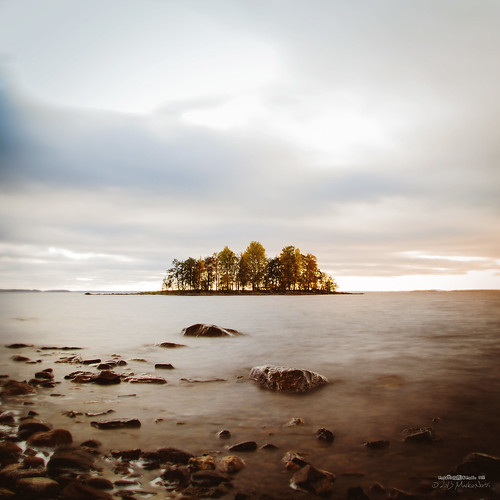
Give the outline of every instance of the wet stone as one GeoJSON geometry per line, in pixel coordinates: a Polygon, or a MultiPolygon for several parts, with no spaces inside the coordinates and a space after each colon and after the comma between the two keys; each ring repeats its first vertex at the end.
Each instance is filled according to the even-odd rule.
{"type": "Polygon", "coordinates": [[[220,439],[229,439],[231,436],[231,434],[229,430],[222,430],[217,433],[217,437],[220,439]]]}
{"type": "Polygon", "coordinates": [[[24,395],[29,394],[35,392],[32,386],[24,382],[13,380],[9,380],[2,386],[2,396],[13,396],[24,395]]]}
{"type": "Polygon", "coordinates": [[[290,368],[278,366],[266,365],[252,368],[249,375],[249,379],[257,381],[263,388],[279,391],[304,392],[316,389],[328,383],[327,379],[319,374],[309,370],[290,368]]]}
{"type": "Polygon", "coordinates": [[[0,442],[0,460],[2,461],[6,459],[17,459],[22,452],[22,448],[12,442],[8,441],[0,442]]]}
{"type": "Polygon", "coordinates": [[[155,369],[174,369],[174,367],[172,364],[168,363],[158,363],[156,364],[155,365],[155,369]]]}
{"type": "Polygon", "coordinates": [[[109,490],[113,489],[113,483],[109,480],[105,478],[101,477],[89,477],[82,480],[82,482],[86,485],[91,487],[92,488],[100,490],[109,490]]]}
{"type": "Polygon", "coordinates": [[[194,457],[192,454],[175,448],[162,448],[157,451],[160,462],[167,462],[181,464],[187,464],[190,459],[194,457]]]}
{"type": "Polygon", "coordinates": [[[32,361],[28,357],[20,355],[15,355],[11,357],[12,360],[16,362],[23,362],[32,361]]]}
{"type": "Polygon", "coordinates": [[[153,384],[162,385],[167,384],[167,382],[164,378],[148,376],[144,375],[145,376],[127,377],[125,380],[130,383],[145,384],[153,384]]]}
{"type": "Polygon", "coordinates": [[[226,476],[219,473],[215,471],[207,470],[194,471],[191,475],[191,481],[195,484],[207,487],[216,486],[220,484],[229,480],[226,476]]]}
{"type": "MultiPolygon", "coordinates": [[[[187,347],[186,345],[182,344],[175,343],[171,342],[164,342],[159,344],[159,347],[166,348],[174,348],[187,347]]],[[[137,359],[134,361],[145,361],[143,360],[137,360],[137,359]]]]}
{"type": "Polygon", "coordinates": [[[462,463],[457,466],[457,473],[464,475],[472,475],[477,476],[482,475],[486,476],[486,481],[496,481],[500,480],[500,458],[487,454],[474,452],[466,456],[462,462],[462,463]]]}
{"type": "Polygon", "coordinates": [[[402,433],[405,443],[432,443],[435,439],[435,434],[432,428],[428,427],[426,428],[408,428],[403,430],[402,433]]]}
{"type": "Polygon", "coordinates": [[[101,359],[97,358],[93,359],[82,360],[81,363],[84,364],[88,365],[93,364],[97,364],[101,363],[101,359]]]}
{"type": "Polygon", "coordinates": [[[137,419],[114,419],[116,420],[102,421],[91,421],[90,425],[99,429],[103,429],[104,430],[108,429],[131,428],[136,428],[141,427],[141,422],[137,419]]]}
{"type": "Polygon", "coordinates": [[[322,442],[327,443],[333,443],[335,438],[334,434],[329,430],[325,428],[319,428],[315,435],[317,439],[322,442]]]}
{"type": "Polygon", "coordinates": [[[46,477],[32,477],[30,478],[24,478],[17,481],[16,486],[16,490],[27,497],[49,497],[57,494],[61,488],[58,482],[46,477]]]}
{"type": "Polygon", "coordinates": [[[33,347],[34,346],[30,344],[18,343],[14,343],[12,344],[4,346],[11,349],[17,349],[29,347],[33,347]]]}
{"type": "Polygon", "coordinates": [[[105,370],[97,374],[92,376],[91,381],[92,382],[99,385],[110,385],[117,384],[121,383],[121,379],[120,375],[110,370],[105,370]]]}
{"type": "Polygon", "coordinates": [[[64,488],[59,494],[59,499],[84,500],[113,500],[113,497],[109,494],[103,491],[99,490],[81,482],[77,481],[72,481],[64,487],[64,488]]]}
{"type": "Polygon", "coordinates": [[[300,489],[318,495],[330,494],[333,489],[333,484],[335,479],[335,475],[329,472],[318,469],[309,464],[300,469],[292,476],[291,487],[295,489],[300,489]]]}
{"type": "Polygon", "coordinates": [[[54,447],[71,444],[73,440],[71,434],[68,430],[62,429],[56,429],[45,432],[38,432],[30,436],[27,442],[28,445],[38,447],[54,447]]]}
{"type": "Polygon", "coordinates": [[[47,469],[51,475],[56,475],[74,470],[85,471],[90,471],[93,467],[94,461],[94,457],[84,449],[73,447],[56,449],[47,464],[47,469]]]}
{"type": "Polygon", "coordinates": [[[188,465],[192,468],[198,470],[215,470],[215,462],[213,457],[208,455],[204,456],[196,457],[189,458],[188,465]]]}
{"type": "Polygon", "coordinates": [[[224,472],[231,473],[235,473],[241,470],[246,467],[245,461],[239,457],[234,455],[230,455],[222,457],[219,461],[219,468],[224,472]]]}
{"type": "Polygon", "coordinates": [[[37,420],[31,419],[26,419],[19,424],[18,431],[18,436],[22,439],[27,439],[35,433],[40,432],[46,432],[51,430],[51,425],[37,420]]]}
{"type": "Polygon", "coordinates": [[[163,472],[161,476],[163,481],[166,485],[177,486],[185,486],[189,483],[190,475],[190,471],[185,467],[176,467],[168,466],[163,472]]]}
{"type": "Polygon", "coordinates": [[[119,458],[125,461],[137,460],[140,458],[141,454],[141,449],[133,449],[129,450],[111,450],[111,455],[115,458],[119,458]]]}
{"type": "Polygon", "coordinates": [[[246,452],[255,451],[257,448],[257,443],[253,441],[245,441],[247,442],[242,442],[234,445],[229,448],[229,451],[238,452],[246,452]]]}
{"type": "Polygon", "coordinates": [[[236,330],[228,328],[223,328],[216,325],[208,324],[195,324],[190,326],[183,329],[181,333],[185,336],[202,337],[230,337],[240,335],[242,334],[236,330]]]}

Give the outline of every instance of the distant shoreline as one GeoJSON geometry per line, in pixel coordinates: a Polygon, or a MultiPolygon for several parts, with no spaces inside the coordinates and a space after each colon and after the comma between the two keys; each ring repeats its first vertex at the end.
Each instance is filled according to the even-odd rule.
{"type": "Polygon", "coordinates": [[[237,291],[233,290],[225,291],[220,290],[214,291],[177,290],[170,290],[166,291],[127,292],[86,292],[85,295],[159,295],[182,296],[277,296],[282,295],[291,296],[308,295],[306,296],[329,295],[362,295],[364,292],[337,292],[315,291],[304,291],[304,290],[276,292],[243,290],[237,291]]]}

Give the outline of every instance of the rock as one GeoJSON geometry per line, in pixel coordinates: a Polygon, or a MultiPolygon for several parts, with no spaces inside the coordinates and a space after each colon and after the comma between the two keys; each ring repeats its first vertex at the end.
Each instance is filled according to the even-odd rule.
{"type": "Polygon", "coordinates": [[[82,347],[70,346],[56,347],[58,346],[44,346],[39,348],[42,350],[80,350],[84,349],[82,347]]]}
{"type": "Polygon", "coordinates": [[[28,439],[32,435],[38,432],[46,432],[51,429],[51,425],[34,419],[26,419],[19,424],[18,431],[18,436],[22,439],[28,439]]]}
{"type": "Polygon", "coordinates": [[[69,374],[64,377],[66,379],[71,379],[72,382],[77,383],[89,383],[93,382],[93,378],[97,375],[92,372],[89,372],[80,371],[76,372],[73,372],[69,374]]]}
{"type": "Polygon", "coordinates": [[[85,478],[82,482],[86,485],[91,487],[92,488],[100,490],[109,490],[113,489],[113,483],[109,480],[105,478],[101,477],[87,477],[89,478],[85,478]]]}
{"type": "Polygon", "coordinates": [[[158,363],[156,364],[155,365],[155,369],[174,369],[174,367],[172,364],[168,363],[158,363]]]}
{"type": "Polygon", "coordinates": [[[231,473],[235,473],[241,470],[246,467],[245,461],[239,457],[234,455],[223,456],[219,461],[219,468],[224,472],[231,473]]]}
{"type": "Polygon", "coordinates": [[[222,430],[217,433],[217,437],[220,439],[229,439],[231,436],[231,432],[228,430],[222,430]]]}
{"type": "Polygon", "coordinates": [[[226,476],[214,471],[208,470],[202,470],[196,471],[191,475],[191,481],[195,484],[201,486],[207,487],[216,486],[223,482],[227,482],[229,480],[226,476]]]}
{"type": "Polygon", "coordinates": [[[141,454],[141,449],[132,449],[130,450],[111,450],[111,455],[115,458],[119,458],[123,460],[124,461],[137,460],[140,458],[141,454]]]}
{"type": "Polygon", "coordinates": [[[130,383],[152,384],[162,385],[167,384],[167,381],[163,378],[159,377],[155,377],[146,375],[142,375],[142,376],[131,377],[127,377],[125,380],[130,383]]]}
{"type": "Polygon", "coordinates": [[[194,469],[199,470],[215,470],[215,462],[213,457],[208,455],[202,456],[189,458],[188,465],[194,469]]]}
{"type": "Polygon", "coordinates": [[[270,451],[271,450],[275,450],[280,449],[277,446],[271,443],[267,443],[263,445],[259,448],[261,449],[270,451]]]}
{"type": "Polygon", "coordinates": [[[120,375],[110,370],[103,370],[98,374],[91,377],[91,382],[95,383],[99,385],[109,385],[118,384],[122,381],[120,375]]]}
{"type": "Polygon", "coordinates": [[[236,330],[227,328],[223,328],[216,325],[206,324],[195,324],[190,326],[183,329],[181,333],[185,336],[202,337],[228,337],[241,335],[241,333],[236,330]]]}
{"type": "Polygon", "coordinates": [[[288,427],[298,426],[301,425],[305,425],[304,419],[295,417],[296,418],[292,418],[287,424],[284,424],[288,427]]]}
{"type": "Polygon", "coordinates": [[[408,428],[403,430],[402,433],[404,437],[404,442],[417,443],[432,443],[435,439],[435,435],[433,429],[429,427],[425,428],[408,428]]]}
{"type": "Polygon", "coordinates": [[[291,482],[291,487],[295,489],[305,490],[316,495],[323,495],[331,493],[333,489],[333,484],[335,479],[335,475],[329,472],[317,469],[311,465],[306,465],[294,473],[291,482]]]}
{"type": "Polygon", "coordinates": [[[93,364],[97,364],[101,363],[101,359],[97,358],[93,359],[82,360],[81,363],[84,364],[88,365],[93,364]]]}
{"type": "Polygon", "coordinates": [[[32,361],[28,357],[20,355],[15,355],[11,357],[12,360],[16,362],[23,362],[32,361]]]}
{"type": "Polygon", "coordinates": [[[102,444],[100,441],[93,439],[89,439],[91,440],[87,440],[81,443],[80,446],[90,448],[96,449],[102,446],[102,444]]]}
{"type": "Polygon", "coordinates": [[[2,386],[2,396],[11,396],[24,395],[29,394],[35,392],[34,388],[30,385],[24,382],[13,380],[9,380],[2,386]]]}
{"type": "Polygon", "coordinates": [[[370,500],[370,498],[366,494],[362,488],[363,487],[356,486],[358,487],[350,487],[347,492],[347,500],[370,500]]]}
{"type": "Polygon", "coordinates": [[[371,441],[363,443],[364,446],[370,449],[383,449],[389,446],[390,442],[386,440],[373,440],[375,441],[371,441]]]}
{"type": "Polygon", "coordinates": [[[8,486],[9,487],[14,486],[21,479],[31,477],[41,477],[46,476],[47,472],[45,468],[24,468],[23,464],[18,463],[14,463],[4,467],[4,468],[0,470],[0,483],[8,486]]]}
{"type": "Polygon", "coordinates": [[[43,370],[44,371],[42,371],[35,373],[35,378],[39,379],[48,380],[52,380],[54,379],[54,375],[51,372],[43,370]]]}
{"type": "Polygon", "coordinates": [[[190,383],[204,383],[221,382],[225,382],[228,380],[220,378],[206,379],[199,379],[185,378],[181,378],[180,381],[190,383]]]}
{"type": "Polygon", "coordinates": [[[281,391],[306,392],[317,388],[329,382],[326,378],[314,372],[307,370],[282,367],[278,366],[266,365],[252,368],[250,372],[249,378],[258,382],[266,389],[281,391]]]}
{"type": "Polygon", "coordinates": [[[0,500],[14,500],[14,499],[16,496],[16,494],[12,491],[5,488],[0,487],[0,500]]]}
{"type": "Polygon", "coordinates": [[[160,448],[157,452],[160,462],[168,462],[178,464],[188,464],[190,458],[194,458],[193,454],[174,448],[160,448]]]}
{"type": "Polygon", "coordinates": [[[47,469],[50,475],[57,475],[75,470],[87,472],[93,468],[94,458],[91,454],[82,448],[70,447],[56,449],[47,464],[47,469]]]}
{"type": "Polygon", "coordinates": [[[29,347],[33,347],[33,345],[30,345],[22,343],[14,343],[12,344],[4,346],[7,348],[13,349],[17,349],[29,347]]]}
{"type": "Polygon", "coordinates": [[[257,443],[253,441],[245,441],[247,442],[242,442],[234,445],[229,448],[229,451],[238,452],[242,452],[255,451],[257,448],[257,443]]]}
{"type": "Polygon", "coordinates": [[[167,467],[164,471],[161,476],[162,480],[168,485],[177,486],[186,486],[189,482],[190,476],[190,472],[187,468],[183,467],[167,467]]]}
{"type": "Polygon", "coordinates": [[[15,418],[13,413],[5,411],[7,412],[2,412],[0,415],[0,425],[4,425],[11,426],[15,425],[15,418]]]}
{"type": "Polygon", "coordinates": [[[58,498],[62,499],[81,500],[113,500],[113,497],[109,494],[105,492],[101,491],[81,482],[73,481],[68,484],[65,487],[59,494],[58,498]]]}
{"type": "MultiPolygon", "coordinates": [[[[187,347],[187,346],[183,344],[179,344],[171,342],[164,342],[159,344],[159,347],[168,348],[172,348],[187,347]]],[[[134,360],[137,361],[137,360],[138,359],[134,360]]],[[[142,359],[141,361],[143,361],[142,359]]]]}
{"type": "Polygon", "coordinates": [[[482,453],[475,452],[468,455],[463,459],[462,463],[457,466],[456,470],[459,474],[471,476],[469,475],[477,476],[482,475],[486,476],[486,481],[500,481],[500,458],[482,453]]]}
{"type": "Polygon", "coordinates": [[[54,447],[71,444],[73,441],[71,433],[67,430],[63,429],[55,429],[45,432],[38,432],[32,435],[28,438],[27,443],[29,446],[42,447],[54,447]]]}
{"type": "Polygon", "coordinates": [[[136,428],[141,427],[141,422],[137,419],[114,419],[116,420],[102,421],[91,421],[90,425],[99,429],[103,429],[104,430],[108,429],[127,428],[136,428]]]}
{"type": "Polygon", "coordinates": [[[334,434],[329,430],[325,428],[320,428],[316,433],[316,438],[320,441],[327,443],[333,443],[335,438],[334,434]]]}
{"type": "Polygon", "coordinates": [[[116,410],[111,409],[107,410],[98,412],[85,412],[85,415],[88,417],[92,417],[105,415],[116,412],[114,411],[116,410]]]}
{"type": "Polygon", "coordinates": [[[45,461],[42,457],[34,456],[28,456],[23,459],[23,464],[24,468],[28,469],[31,468],[31,469],[36,468],[43,468],[45,465],[45,461]]]}
{"type": "Polygon", "coordinates": [[[293,451],[289,451],[282,457],[281,461],[285,463],[287,470],[297,470],[309,464],[299,453],[293,451]]]}
{"type": "Polygon", "coordinates": [[[27,497],[49,497],[57,495],[57,494],[61,488],[57,482],[49,478],[43,477],[31,477],[29,478],[24,478],[17,481],[16,486],[17,491],[27,497]]]}
{"type": "Polygon", "coordinates": [[[3,461],[7,459],[17,459],[23,451],[19,446],[14,443],[10,441],[5,441],[0,443],[0,461],[3,461]]]}

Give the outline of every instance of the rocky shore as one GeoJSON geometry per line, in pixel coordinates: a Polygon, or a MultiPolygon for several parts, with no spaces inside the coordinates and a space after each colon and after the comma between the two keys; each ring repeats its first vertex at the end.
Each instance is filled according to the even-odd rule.
{"type": "MultiPolygon", "coordinates": [[[[173,434],[171,443],[162,443],[153,448],[108,446],[123,432],[141,432],[143,420],[132,416],[126,418],[111,408],[96,412],[67,409],[64,414],[68,425],[56,426],[46,418],[47,408],[36,397],[42,394],[58,398],[60,384],[71,384],[82,389],[141,384],[159,388],[169,383],[164,377],[153,374],[136,374],[127,369],[130,361],[147,364],[146,359],[125,360],[116,354],[109,358],[85,357],[85,350],[75,346],[37,346],[18,343],[2,347],[12,352],[11,363],[27,374],[24,380],[18,380],[5,373],[0,377],[2,410],[0,414],[0,500],[53,499],[139,500],[143,498],[164,499],[230,498],[235,500],[254,499],[303,499],[321,497],[346,500],[454,498],[461,499],[498,499],[500,475],[500,459],[473,449],[446,476],[426,479],[411,491],[406,491],[381,481],[364,482],[362,473],[353,474],[345,481],[348,474],[324,469],[309,458],[309,450],[295,445],[293,429],[307,428],[307,423],[299,416],[283,423],[286,447],[275,445],[273,432],[263,442],[259,428],[254,430],[255,439],[239,441],[230,425],[222,424],[213,437],[213,447],[200,451],[195,442],[189,450],[177,448],[173,434]],[[280,471],[280,484],[269,485],[257,475],[267,465],[280,471]],[[48,351],[58,356],[50,367],[43,358],[31,359],[48,351]],[[67,366],[66,374],[59,381],[55,374],[55,367],[67,366]],[[238,479],[244,474],[253,478],[252,487],[238,479]],[[81,436],[84,424],[84,439],[75,439],[75,433],[81,436]]],[[[296,397],[308,397],[303,393],[319,391],[330,381],[323,376],[308,369],[263,365],[252,368],[245,378],[266,391],[285,391],[296,397]]],[[[440,423],[437,417],[433,425],[402,429],[398,443],[415,453],[440,444],[440,437],[435,428],[440,423]]],[[[310,447],[321,446],[335,451],[337,437],[335,429],[319,427],[310,431],[310,447]]],[[[192,325],[183,331],[185,336],[237,336],[241,332],[212,325],[192,325]]],[[[381,460],[394,443],[382,435],[360,444],[369,453],[379,454],[381,460]]],[[[176,373],[173,363],[156,363],[152,369],[176,373]]],[[[157,349],[179,349],[187,346],[173,342],[161,342],[157,349]]],[[[187,383],[219,382],[225,379],[191,379],[187,383]]],[[[132,397],[136,394],[121,394],[132,397]]]]}

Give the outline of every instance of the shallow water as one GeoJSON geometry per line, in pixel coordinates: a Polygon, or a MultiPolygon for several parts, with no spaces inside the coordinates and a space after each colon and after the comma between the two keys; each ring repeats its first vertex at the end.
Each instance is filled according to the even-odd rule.
{"type": "MultiPolygon", "coordinates": [[[[470,451],[500,454],[500,378],[499,373],[500,291],[454,292],[373,293],[361,295],[312,296],[181,297],[175,296],[97,295],[88,296],[78,293],[4,293],[0,294],[1,345],[19,342],[36,345],[19,351],[0,348],[0,372],[18,379],[29,379],[40,368],[53,367],[59,384],[56,389],[41,389],[33,399],[42,418],[71,430],[77,442],[97,433],[106,448],[138,447],[149,450],[163,445],[183,448],[194,453],[223,452],[226,443],[216,439],[215,433],[224,428],[232,432],[231,444],[248,439],[280,446],[280,451],[244,454],[249,466],[237,476],[234,486],[294,495],[280,459],[287,449],[303,451],[314,465],[337,474],[335,495],[344,499],[347,486],[360,485],[366,489],[376,480],[386,486],[415,490],[422,482],[447,473],[470,451]],[[53,363],[68,352],[37,351],[36,346],[82,346],[81,357],[108,359],[116,353],[129,364],[117,371],[155,374],[169,380],[166,386],[150,386],[124,383],[114,386],[76,385],[62,378],[68,373],[89,367],[53,363]],[[311,369],[329,378],[329,385],[309,395],[281,394],[262,390],[246,378],[252,365],[275,364],[311,369]],[[138,417],[143,427],[126,431],[99,431],[89,427],[90,418],[68,419],[61,411],[96,411],[114,408],[113,418],[138,417]],[[199,321],[240,330],[246,335],[233,338],[182,338],[181,329],[199,321]],[[402,443],[400,433],[405,427],[433,426],[439,441],[425,447],[402,443]],[[314,432],[324,426],[336,434],[334,445],[326,447],[315,441],[314,432]],[[387,439],[392,443],[386,450],[368,451],[361,443],[371,439],[387,439]],[[35,365],[12,362],[11,355],[22,354],[42,363],[35,365]],[[188,345],[184,348],[164,349],[154,345],[167,340],[188,345]],[[224,378],[224,382],[188,383],[181,378],[201,379],[224,378]],[[301,417],[306,425],[298,427],[284,426],[292,417],[301,417]],[[174,371],[155,370],[154,363],[173,363],[174,371]],[[143,357],[147,363],[130,360],[143,357]]],[[[8,403],[15,409],[26,412],[22,398],[8,403]]]]}

